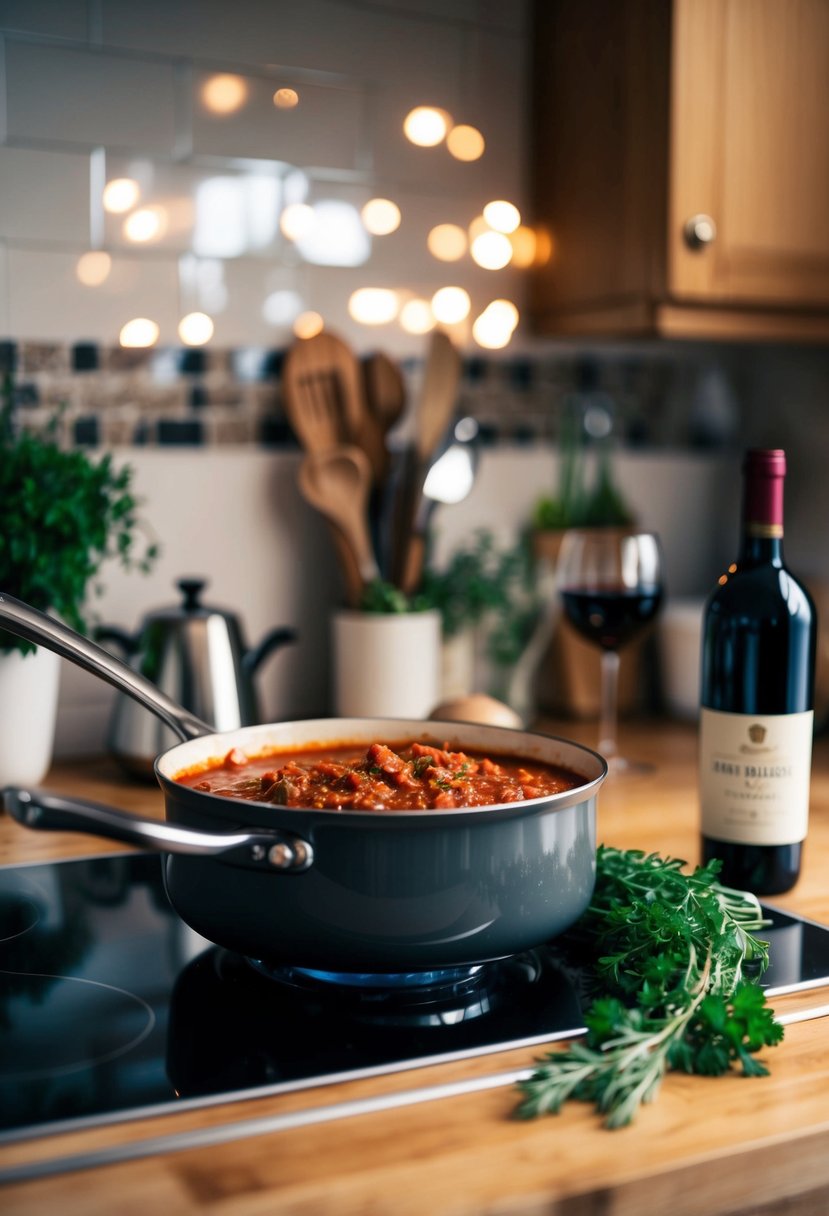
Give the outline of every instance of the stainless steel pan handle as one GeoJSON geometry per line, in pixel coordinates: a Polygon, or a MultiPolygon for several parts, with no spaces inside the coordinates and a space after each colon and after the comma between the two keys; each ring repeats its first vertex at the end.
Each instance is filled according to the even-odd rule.
{"type": "Polygon", "coordinates": [[[99,646],[56,620],[8,594],[0,592],[0,626],[19,637],[43,646],[106,681],[133,698],[155,714],[171,728],[181,740],[186,740],[214,733],[214,728],[179,705],[160,690],[151,681],[99,646]]]}
{"type": "Polygon", "coordinates": [[[75,831],[101,836],[155,851],[209,857],[231,864],[266,871],[298,872],[309,868],[313,861],[313,848],[309,842],[287,833],[269,831],[214,833],[202,832],[152,820],[145,820],[93,802],[66,798],[18,787],[6,787],[1,793],[7,811],[22,825],[33,829],[75,831]]]}

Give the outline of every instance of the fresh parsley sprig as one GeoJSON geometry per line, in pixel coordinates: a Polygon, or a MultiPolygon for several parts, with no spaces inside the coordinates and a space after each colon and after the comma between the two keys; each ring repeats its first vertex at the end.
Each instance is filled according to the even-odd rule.
{"type": "Polygon", "coordinates": [[[755,1056],[764,1046],[778,1044],[784,1034],[756,981],[768,965],[768,944],[755,935],[766,923],[757,897],[718,884],[718,861],[686,873],[684,862],[634,850],[623,851],[600,846],[597,858],[597,880],[593,899],[578,927],[580,939],[595,948],[594,971],[598,994],[585,1014],[586,1038],[548,1055],[519,1087],[524,1096],[516,1112],[523,1119],[558,1112],[568,1098],[592,1102],[612,1129],[630,1123],[640,1104],[654,1100],[665,1073],[671,1069],[706,1075],[721,1075],[737,1064],[747,1076],[766,1075],[767,1069],[755,1056]]]}

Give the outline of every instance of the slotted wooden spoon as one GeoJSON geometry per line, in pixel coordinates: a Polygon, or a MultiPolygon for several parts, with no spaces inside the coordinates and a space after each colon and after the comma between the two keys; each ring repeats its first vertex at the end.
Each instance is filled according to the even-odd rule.
{"type": "Polygon", "coordinates": [[[319,452],[342,443],[361,447],[367,455],[374,480],[381,480],[386,474],[388,456],[382,431],[366,404],[362,373],[357,357],[347,344],[335,335],[325,331],[310,338],[296,341],[286,355],[282,376],[284,406],[289,423],[306,451],[319,452]]]}
{"type": "Polygon", "coordinates": [[[327,518],[332,527],[341,562],[350,604],[358,607],[366,585],[379,577],[379,571],[372,547],[368,523],[368,504],[372,478],[369,460],[361,449],[352,445],[341,445],[324,451],[308,453],[300,465],[298,479],[300,491],[307,502],[327,518]]]}

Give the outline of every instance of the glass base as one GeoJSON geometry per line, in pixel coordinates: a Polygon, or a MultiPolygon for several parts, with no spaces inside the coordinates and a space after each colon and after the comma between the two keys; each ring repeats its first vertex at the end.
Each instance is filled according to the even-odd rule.
{"type": "Polygon", "coordinates": [[[618,755],[604,756],[608,767],[608,776],[616,777],[646,775],[655,771],[655,765],[651,763],[637,760],[618,755]]]}

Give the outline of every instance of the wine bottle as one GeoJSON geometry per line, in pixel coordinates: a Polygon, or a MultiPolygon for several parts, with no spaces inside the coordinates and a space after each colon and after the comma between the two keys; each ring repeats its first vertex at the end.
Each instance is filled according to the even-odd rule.
{"type": "Polygon", "coordinates": [[[799,877],[803,842],[807,834],[813,717],[813,695],[817,616],[808,592],[783,563],[783,492],[786,464],[783,450],[751,450],[745,455],[742,530],[738,560],[723,574],[707,602],[703,621],[699,768],[703,862],[718,857],[723,863],[720,882],[761,895],[790,890],[799,877]]]}

